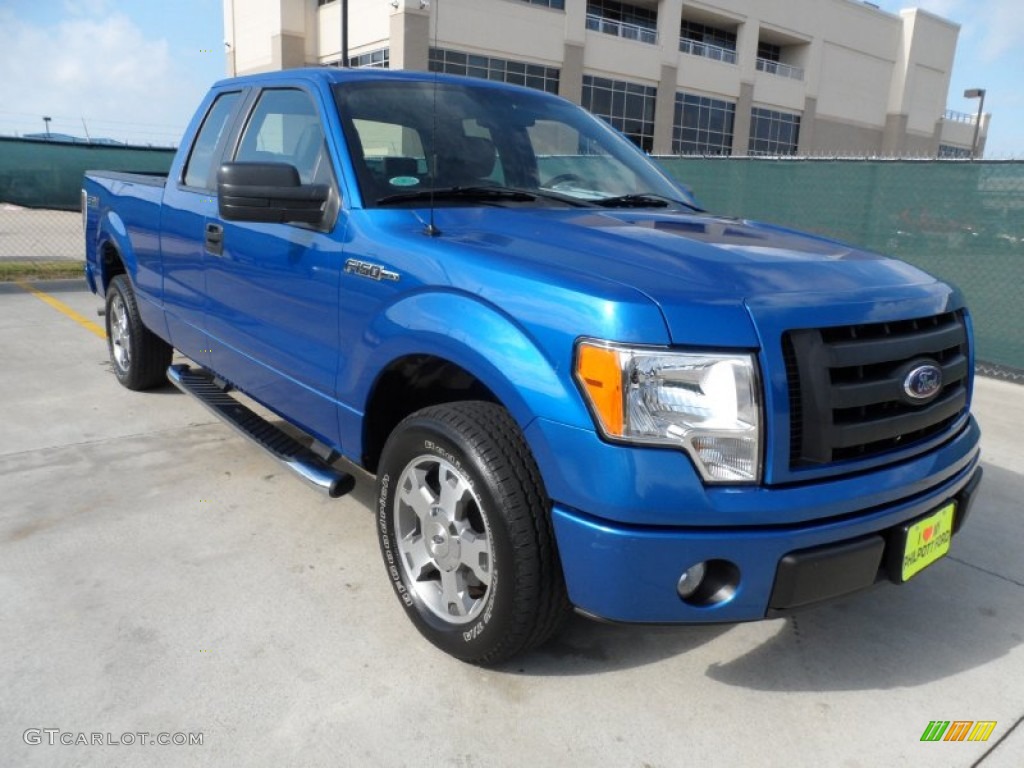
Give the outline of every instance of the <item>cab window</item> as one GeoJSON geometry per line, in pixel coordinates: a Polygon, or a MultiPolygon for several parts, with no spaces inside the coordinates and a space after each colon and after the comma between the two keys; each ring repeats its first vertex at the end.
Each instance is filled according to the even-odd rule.
{"type": "Polygon", "coordinates": [[[303,184],[318,183],[330,183],[332,175],[321,121],[311,97],[301,89],[266,89],[260,96],[243,133],[234,160],[241,162],[274,162],[290,164],[296,168],[303,184]]]}
{"type": "Polygon", "coordinates": [[[240,92],[227,92],[217,97],[209,109],[192,147],[184,175],[184,182],[186,186],[204,189],[213,189],[212,168],[216,155],[216,151],[230,124],[230,120],[240,96],[240,92]]]}

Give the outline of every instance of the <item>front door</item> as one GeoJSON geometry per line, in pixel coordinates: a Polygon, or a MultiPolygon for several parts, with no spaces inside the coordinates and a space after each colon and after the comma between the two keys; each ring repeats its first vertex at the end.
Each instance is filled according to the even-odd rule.
{"type": "MultiPolygon", "coordinates": [[[[334,398],[339,352],[339,282],[343,264],[341,238],[332,237],[332,231],[344,232],[345,215],[342,211],[330,228],[295,224],[234,222],[217,219],[213,237],[219,237],[219,252],[207,259],[206,286],[208,299],[207,318],[213,370],[247,394],[330,445],[338,445],[337,404],[334,398]]],[[[265,88],[256,99],[231,160],[238,162],[283,162],[297,167],[302,183],[331,184],[335,210],[339,186],[324,139],[322,118],[312,95],[299,87],[265,88]]]]}

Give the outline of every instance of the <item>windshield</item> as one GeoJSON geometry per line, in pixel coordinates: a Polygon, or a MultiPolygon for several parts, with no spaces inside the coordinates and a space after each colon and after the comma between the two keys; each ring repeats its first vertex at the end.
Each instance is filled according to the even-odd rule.
{"type": "Polygon", "coordinates": [[[480,86],[471,83],[393,80],[336,84],[335,95],[365,206],[422,206],[432,197],[435,205],[529,205],[551,207],[599,205],[639,207],[694,206],[687,194],[672,183],[629,141],[583,109],[541,92],[480,86]]]}

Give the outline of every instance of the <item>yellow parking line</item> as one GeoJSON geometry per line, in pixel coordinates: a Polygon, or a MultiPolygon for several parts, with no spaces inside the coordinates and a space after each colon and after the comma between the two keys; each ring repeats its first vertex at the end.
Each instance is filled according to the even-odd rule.
{"type": "Polygon", "coordinates": [[[23,281],[16,281],[17,286],[32,294],[45,303],[76,322],[102,339],[107,338],[104,329],[54,297],[23,281]]]}

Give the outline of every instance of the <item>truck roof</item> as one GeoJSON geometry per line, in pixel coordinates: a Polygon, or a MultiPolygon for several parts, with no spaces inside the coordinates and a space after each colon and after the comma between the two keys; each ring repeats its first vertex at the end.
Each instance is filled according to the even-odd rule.
{"type": "Polygon", "coordinates": [[[376,68],[341,68],[325,66],[288,69],[227,78],[216,82],[213,87],[262,84],[284,81],[302,80],[323,82],[328,84],[374,80],[379,81],[390,80],[402,82],[442,82],[459,83],[501,90],[528,90],[532,93],[544,93],[531,88],[478,78],[430,72],[423,72],[403,70],[388,70],[376,68]]]}

